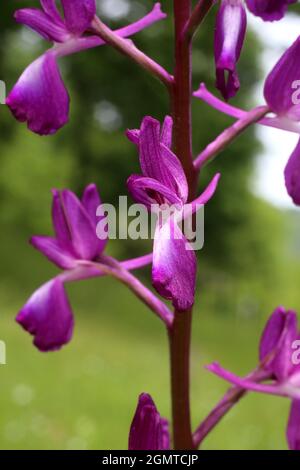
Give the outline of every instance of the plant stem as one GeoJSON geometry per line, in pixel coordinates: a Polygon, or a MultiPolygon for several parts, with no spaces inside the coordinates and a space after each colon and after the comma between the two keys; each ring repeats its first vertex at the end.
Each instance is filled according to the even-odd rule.
{"type": "Polygon", "coordinates": [[[207,436],[219,423],[226,414],[239,402],[241,398],[245,396],[247,392],[243,390],[236,387],[231,389],[230,389],[214,409],[210,413],[201,424],[197,429],[194,434],[194,442],[195,448],[198,448],[202,442],[207,436]]]}
{"type": "Polygon", "coordinates": [[[171,87],[173,81],[173,77],[161,66],[137,48],[134,44],[132,40],[125,39],[120,36],[114,32],[108,27],[97,17],[95,17],[92,23],[92,26],[94,30],[105,43],[110,44],[114,48],[131,59],[145,69],[158,78],[161,82],[165,84],[167,88],[171,87]]]}
{"type": "Polygon", "coordinates": [[[216,0],[199,0],[197,5],[196,5],[188,22],[186,25],[184,33],[186,36],[188,40],[193,40],[192,39],[198,28],[208,13],[211,8],[216,2],[216,0]]]}
{"type": "Polygon", "coordinates": [[[192,310],[182,312],[175,312],[173,323],[169,331],[171,374],[172,405],[173,427],[173,445],[175,450],[194,449],[191,426],[190,407],[190,392],[189,388],[190,376],[190,348],[191,336],[192,310]]]}
{"type": "MultiPolygon", "coordinates": [[[[224,396],[204,420],[196,430],[194,434],[194,442],[195,448],[198,448],[203,441],[207,436],[219,423],[226,414],[247,394],[247,390],[239,388],[235,386],[229,389],[224,396]]],[[[249,374],[246,378],[255,382],[259,383],[270,378],[270,373],[262,369],[258,368],[258,369],[249,374]]]]}
{"type": "Polygon", "coordinates": [[[195,171],[193,166],[192,145],[191,103],[192,89],[192,62],[191,43],[186,38],[184,34],[185,27],[190,17],[191,11],[191,0],[174,0],[175,38],[175,68],[174,79],[171,96],[171,101],[174,124],[173,144],[175,153],[181,161],[189,184],[190,192],[190,199],[192,199],[195,193],[196,177],[195,171]]]}
{"type": "MultiPolygon", "coordinates": [[[[189,184],[189,199],[194,197],[196,186],[196,173],[193,165],[192,148],[191,103],[192,90],[191,79],[191,43],[185,39],[183,32],[191,13],[191,0],[174,0],[175,36],[175,68],[174,81],[171,94],[171,102],[174,124],[173,143],[175,152],[182,164],[189,184]]],[[[172,406],[173,428],[173,445],[175,450],[186,449],[194,449],[191,426],[190,409],[190,353],[192,310],[183,312],[175,311],[172,325],[169,330],[172,406]]]]}
{"type": "Polygon", "coordinates": [[[138,279],[133,274],[128,271],[116,260],[110,257],[102,255],[100,261],[101,262],[85,261],[80,262],[77,269],[67,271],[62,274],[61,278],[64,282],[68,282],[90,278],[103,275],[110,275],[125,285],[147,306],[164,322],[168,329],[171,328],[173,321],[173,314],[165,304],[138,279]]]}
{"type": "Polygon", "coordinates": [[[194,163],[194,167],[199,170],[206,164],[213,159],[216,155],[222,151],[235,139],[244,131],[251,125],[258,121],[263,117],[271,110],[266,106],[261,106],[251,110],[243,117],[237,121],[230,127],[224,131],[211,143],[207,146],[199,156],[195,159],[194,163]]]}

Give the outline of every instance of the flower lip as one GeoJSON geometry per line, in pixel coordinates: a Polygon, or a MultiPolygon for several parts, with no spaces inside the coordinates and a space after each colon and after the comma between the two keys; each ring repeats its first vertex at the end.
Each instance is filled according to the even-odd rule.
{"type": "Polygon", "coordinates": [[[62,281],[58,277],[48,282],[38,289],[30,298],[16,317],[16,321],[27,331],[34,336],[34,344],[39,350],[44,352],[57,350],[69,342],[72,336],[74,324],[72,312],[66,294],[62,281]]]}
{"type": "Polygon", "coordinates": [[[17,120],[27,123],[30,130],[41,135],[48,135],[54,133],[68,122],[69,108],[69,97],[59,72],[55,51],[49,51],[37,59],[27,67],[6,99],[6,103],[17,120]]]}

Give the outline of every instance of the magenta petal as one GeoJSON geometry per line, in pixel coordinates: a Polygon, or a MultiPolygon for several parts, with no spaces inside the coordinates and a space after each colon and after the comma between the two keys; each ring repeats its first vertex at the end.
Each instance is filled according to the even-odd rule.
{"type": "Polygon", "coordinates": [[[297,1],[298,0],[246,0],[247,5],[249,10],[255,15],[260,17],[266,21],[277,21],[281,19],[286,12],[288,5],[297,1]]]}
{"type": "Polygon", "coordinates": [[[87,186],[84,190],[81,201],[83,206],[94,223],[96,226],[96,224],[98,220],[96,215],[98,207],[101,205],[101,201],[98,190],[95,184],[93,183],[87,186]]]}
{"type": "Polygon", "coordinates": [[[58,277],[48,282],[39,288],[30,298],[17,316],[16,321],[21,324],[24,329],[34,336],[34,344],[40,351],[53,351],[59,349],[70,341],[73,331],[73,318],[71,310],[62,281],[58,277]]]}
{"type": "Polygon", "coordinates": [[[144,393],[140,395],[137,408],[131,425],[129,437],[129,444],[128,446],[129,450],[170,450],[170,440],[168,428],[168,421],[161,417],[150,395],[144,393]]]}
{"type": "Polygon", "coordinates": [[[152,204],[156,206],[165,203],[172,205],[177,205],[180,207],[182,206],[182,202],[180,198],[171,190],[166,186],[154,179],[141,176],[137,175],[131,175],[127,181],[127,186],[130,193],[135,201],[146,206],[150,211],[151,209],[155,210],[156,208],[152,207],[152,204]]]}
{"type": "Polygon", "coordinates": [[[274,312],[267,323],[261,338],[260,347],[260,361],[263,362],[265,368],[273,373],[279,381],[285,380],[293,369],[292,358],[292,343],[297,337],[297,317],[295,312],[290,311],[286,312],[282,307],[278,307],[274,312]]]}
{"type": "Polygon", "coordinates": [[[300,53],[300,35],[288,50],[287,49],[268,76],[265,82],[264,91],[265,99],[271,110],[279,116],[284,115],[295,121],[300,121],[300,104],[294,99],[295,87],[295,83],[298,83],[300,75],[300,63],[299,59],[300,53]]]}
{"type": "Polygon", "coordinates": [[[44,254],[50,261],[54,263],[59,267],[63,269],[71,269],[76,266],[76,262],[74,254],[70,253],[63,247],[60,244],[55,238],[43,236],[35,236],[30,239],[32,245],[38,250],[44,254]]]}
{"type": "Polygon", "coordinates": [[[239,89],[240,85],[236,69],[236,65],[239,59],[245,36],[247,20],[244,4],[241,0],[223,0],[217,15],[215,35],[215,56],[217,81],[216,85],[226,100],[233,97],[239,89]],[[224,77],[227,73],[228,78],[224,77]]]}
{"type": "Polygon", "coordinates": [[[61,191],[53,190],[52,217],[53,225],[57,241],[64,252],[70,254],[76,259],[92,260],[103,251],[106,241],[98,239],[96,232],[96,210],[100,203],[100,199],[95,185],[89,185],[84,192],[82,203],[71,191],[67,190],[61,191]]]}
{"type": "MultiPolygon", "coordinates": [[[[103,241],[98,239],[96,233],[96,225],[83,205],[76,196],[75,194],[68,190],[61,191],[53,190],[52,219],[57,241],[65,252],[74,254],[74,258],[79,259],[92,260],[100,253],[103,247],[103,241]]],[[[95,193],[92,197],[95,198],[95,193]]]]}
{"type": "Polygon", "coordinates": [[[143,119],[140,131],[139,140],[140,162],[142,171],[145,176],[155,179],[168,187],[178,195],[184,203],[186,202],[188,194],[188,187],[185,175],[181,163],[168,147],[163,142],[165,141],[169,146],[171,138],[170,134],[172,124],[169,117],[164,125],[163,131],[161,136],[159,121],[148,116],[143,119]]]}
{"type": "MultiPolygon", "coordinates": [[[[89,184],[85,189],[82,198],[82,204],[89,216],[95,227],[105,217],[99,217],[96,215],[98,207],[101,205],[101,200],[97,188],[95,184],[89,184]]],[[[98,244],[98,248],[99,252],[103,252],[108,241],[108,238],[103,240],[99,240],[98,244]]]]}
{"type": "Polygon", "coordinates": [[[157,226],[155,235],[153,253],[152,283],[155,288],[164,298],[171,300],[175,308],[179,311],[184,311],[192,307],[194,301],[196,280],[197,264],[196,257],[194,252],[176,223],[171,219],[161,227],[157,226]]]}
{"type": "Polygon", "coordinates": [[[70,230],[70,228],[68,224],[68,220],[66,212],[64,209],[62,202],[61,192],[53,188],[52,192],[53,196],[52,205],[52,220],[55,233],[57,239],[62,247],[68,251],[73,252],[73,248],[70,230]]]}
{"type": "Polygon", "coordinates": [[[126,131],[126,135],[128,139],[129,140],[136,145],[139,145],[139,142],[140,130],[136,129],[129,130],[129,129],[126,131]]]}
{"type": "Polygon", "coordinates": [[[285,168],[284,174],[285,178],[285,183],[288,194],[296,205],[300,205],[300,139],[297,145],[290,157],[285,168]]]}
{"type": "Polygon", "coordinates": [[[86,31],[89,27],[96,12],[96,4],[95,0],[61,0],[62,5],[63,7],[66,25],[68,30],[73,33],[79,35],[86,31]]]}
{"type": "Polygon", "coordinates": [[[287,429],[287,439],[290,451],[291,450],[300,450],[300,400],[293,400],[292,402],[289,419],[287,429]]]}
{"type": "Polygon", "coordinates": [[[274,351],[281,337],[282,333],[284,329],[286,318],[286,310],[282,307],[278,307],[272,314],[267,323],[262,334],[260,345],[260,351],[259,358],[260,356],[260,361],[264,361],[267,356],[274,351]]]}
{"type": "Polygon", "coordinates": [[[219,181],[221,177],[221,173],[216,173],[202,193],[191,203],[193,213],[196,212],[199,207],[208,203],[214,195],[218,187],[219,181]]]}
{"type": "Polygon", "coordinates": [[[14,16],[17,22],[25,25],[29,27],[38,33],[47,40],[52,41],[58,42],[62,42],[68,39],[69,35],[62,22],[59,24],[53,21],[53,19],[44,12],[38,9],[31,9],[22,9],[16,11],[14,16]]]}
{"type": "Polygon", "coordinates": [[[51,17],[56,23],[62,23],[62,20],[58,9],[56,4],[56,0],[40,0],[41,5],[45,13],[51,17]]]}
{"type": "MultiPolygon", "coordinates": [[[[95,215],[92,219],[84,206],[79,200],[75,194],[68,190],[60,192],[54,189],[53,194],[52,216],[55,233],[60,246],[68,253],[74,253],[74,257],[78,259],[92,260],[101,252],[104,247],[103,241],[97,238],[96,232],[95,215]]],[[[97,204],[96,196],[94,191],[89,195],[90,199],[88,202],[88,194],[84,196],[86,205],[89,204],[89,211],[92,211],[91,204],[91,199],[97,204]]]]}
{"type": "MultiPolygon", "coordinates": [[[[97,238],[96,231],[96,227],[89,215],[75,194],[68,190],[63,190],[60,194],[62,210],[66,221],[66,225],[69,232],[70,242],[74,251],[80,259],[91,260],[95,258],[100,252],[100,248],[102,245],[102,241],[97,238]]],[[[62,244],[64,244],[65,238],[62,239],[62,244]]]]}
{"type": "Polygon", "coordinates": [[[165,145],[166,147],[171,148],[172,146],[172,142],[173,124],[173,120],[170,116],[166,116],[164,120],[161,132],[161,143],[165,145]]]}
{"type": "Polygon", "coordinates": [[[28,128],[34,132],[42,135],[53,134],[68,122],[69,106],[69,98],[63,82],[60,75],[55,56],[52,52],[48,52],[29,65],[23,73],[7,98],[6,102],[16,119],[22,122],[28,121],[28,128]]]}

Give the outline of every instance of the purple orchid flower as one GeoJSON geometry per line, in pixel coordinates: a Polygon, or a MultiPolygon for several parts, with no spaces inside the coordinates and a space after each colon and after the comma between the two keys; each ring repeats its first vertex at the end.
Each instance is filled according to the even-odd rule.
{"type": "Polygon", "coordinates": [[[139,397],[137,408],[131,425],[129,437],[129,450],[170,450],[170,439],[167,420],[161,417],[150,395],[143,392],[139,397]]]}
{"type": "Polygon", "coordinates": [[[70,281],[92,276],[94,274],[92,268],[82,266],[82,260],[93,260],[100,256],[105,247],[107,240],[98,240],[96,233],[96,209],[101,203],[96,187],[93,183],[86,188],[81,202],[70,190],[59,191],[53,190],[53,196],[52,215],[55,237],[36,236],[31,238],[31,244],[60,268],[64,270],[64,272],[42,286],[33,294],[19,313],[16,319],[26,330],[34,336],[34,345],[42,351],[56,350],[70,341],[72,335],[74,322],[71,310],[64,287],[64,283],[70,281]]]}
{"type": "MultiPolygon", "coordinates": [[[[244,0],[222,0],[216,19],[215,40],[214,50],[215,54],[216,72],[216,86],[220,91],[226,100],[235,96],[240,87],[240,84],[236,69],[236,66],[240,56],[245,37],[247,22],[247,18],[244,0]]],[[[297,0],[246,0],[247,5],[249,10],[254,14],[261,17],[265,21],[269,21],[280,20],[284,15],[289,4],[293,3],[297,0]]]]}
{"type": "MultiPolygon", "coordinates": [[[[171,149],[172,139],[172,130],[173,122],[171,117],[167,116],[161,129],[159,121],[150,117],[145,117],[142,122],[140,130],[133,130],[127,131],[127,137],[138,146],[142,175],[131,175],[127,182],[128,188],[134,200],[145,205],[149,211],[154,207],[165,205],[170,206],[175,205],[179,209],[183,209],[188,199],[188,186],[184,171],[180,162],[171,149]]],[[[152,281],[154,287],[164,298],[171,300],[175,308],[180,311],[190,308],[194,304],[197,264],[195,254],[186,238],[180,229],[174,217],[170,215],[164,223],[157,223],[154,240],[153,254],[152,281]]],[[[203,193],[191,205],[196,208],[207,203],[213,195],[216,189],[220,175],[217,174],[203,193]]]]}
{"type": "MultiPolygon", "coordinates": [[[[300,339],[300,335],[297,329],[297,317],[295,312],[291,311],[286,311],[282,306],[275,310],[267,323],[261,338],[259,354],[260,363],[258,370],[260,378],[257,382],[250,378],[241,378],[222,368],[216,362],[208,367],[209,370],[229,382],[242,389],[252,391],[281,396],[288,397],[292,400],[292,404],[288,424],[287,433],[288,443],[291,450],[300,450],[300,364],[293,363],[294,342],[300,339]],[[264,374],[263,379],[269,383],[261,383],[262,371],[264,374]]],[[[249,377],[254,377],[258,374],[252,373],[249,377]]]]}
{"type": "MultiPolygon", "coordinates": [[[[103,216],[96,217],[96,212],[101,203],[96,186],[92,183],[84,191],[81,201],[69,190],[53,191],[52,217],[55,237],[35,236],[30,240],[32,245],[63,271],[58,275],[35,291],[18,314],[16,319],[28,332],[34,336],[34,344],[40,351],[51,351],[59,349],[71,340],[74,323],[71,308],[64,287],[65,283],[87,279],[104,275],[99,267],[105,265],[110,266],[112,260],[103,253],[108,240],[103,216]],[[97,238],[97,221],[102,222],[101,239],[97,238]]],[[[136,269],[151,263],[152,255],[120,262],[119,266],[127,270],[136,269]]],[[[161,316],[168,317],[168,312],[164,311],[161,316]]]]}
{"type": "Polygon", "coordinates": [[[247,6],[250,11],[255,15],[261,17],[265,21],[277,21],[283,18],[286,12],[289,5],[296,2],[298,0],[246,0],[247,6]]]}
{"type": "MultiPolygon", "coordinates": [[[[58,58],[87,49],[106,44],[103,40],[93,34],[92,22],[96,12],[96,0],[61,0],[64,16],[62,17],[56,5],[55,0],[40,0],[42,9],[27,8],[16,11],[15,16],[16,21],[29,27],[42,36],[45,40],[53,42],[53,46],[26,68],[7,98],[6,103],[17,120],[21,122],[27,122],[30,130],[41,135],[53,134],[68,122],[69,114],[69,96],[61,77],[57,63],[58,58]]],[[[155,22],[167,17],[161,10],[160,4],[156,3],[150,13],[140,20],[126,27],[120,29],[115,32],[123,37],[128,37],[142,30],[155,22]]]]}
{"type": "Polygon", "coordinates": [[[216,85],[226,100],[234,96],[240,88],[240,84],[236,69],[236,65],[239,59],[245,37],[247,21],[247,18],[244,4],[242,0],[223,0],[217,15],[215,34],[215,43],[214,47],[215,51],[216,75],[217,78],[216,85]],[[225,75],[228,75],[227,80],[225,75]]]}

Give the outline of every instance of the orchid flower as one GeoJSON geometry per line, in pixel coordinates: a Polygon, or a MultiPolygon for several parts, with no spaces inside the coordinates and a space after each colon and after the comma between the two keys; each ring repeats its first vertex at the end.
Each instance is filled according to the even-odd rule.
{"type": "MultiPolygon", "coordinates": [[[[240,56],[245,37],[247,22],[247,17],[244,2],[244,0],[221,0],[221,4],[217,14],[216,22],[214,48],[216,68],[216,86],[220,91],[226,100],[234,96],[240,88],[240,84],[236,69],[236,66],[240,56]]],[[[246,0],[247,6],[252,13],[266,21],[280,20],[284,15],[289,4],[293,3],[297,0],[246,0]]]]}
{"type": "Polygon", "coordinates": [[[150,395],[143,392],[139,397],[137,408],[131,425],[129,437],[129,450],[170,450],[170,439],[167,420],[161,417],[150,395]]]}
{"type": "MultiPolygon", "coordinates": [[[[103,40],[96,36],[92,23],[96,13],[96,0],[61,0],[64,16],[61,15],[54,0],[41,0],[41,9],[29,8],[17,10],[15,14],[16,21],[31,28],[46,40],[53,43],[53,47],[49,49],[40,57],[27,67],[7,97],[6,103],[17,120],[21,122],[27,122],[30,130],[41,135],[53,134],[68,122],[69,114],[69,96],[61,77],[57,62],[60,57],[67,56],[76,52],[106,44],[103,40]]],[[[115,32],[121,37],[128,37],[140,31],[167,16],[161,10],[160,4],[156,3],[150,13],[140,20],[115,32]]]]}
{"type": "Polygon", "coordinates": [[[216,72],[217,80],[216,85],[226,100],[234,96],[240,88],[240,84],[236,69],[236,65],[241,53],[246,31],[247,18],[243,0],[223,0],[217,15],[215,34],[215,52],[216,72]],[[226,74],[228,76],[226,81],[226,74]]]}
{"type": "MultiPolygon", "coordinates": [[[[162,319],[167,323],[171,321],[170,313],[163,304],[159,303],[151,294],[137,279],[132,277],[126,270],[138,269],[152,262],[152,254],[118,263],[112,259],[104,255],[104,250],[107,243],[107,236],[105,224],[101,234],[101,239],[96,235],[97,224],[96,209],[102,206],[96,186],[92,183],[84,191],[81,201],[69,190],[53,191],[52,217],[55,237],[35,236],[30,239],[32,245],[63,271],[53,279],[40,287],[28,300],[15,319],[30,333],[34,336],[34,345],[42,351],[49,351],[58,349],[70,341],[73,330],[73,317],[69,302],[64,287],[65,283],[111,274],[127,285],[140,296],[148,306],[156,308],[162,319]]],[[[102,215],[99,220],[104,220],[102,215]]]]}
{"type": "MultiPolygon", "coordinates": [[[[177,209],[182,209],[187,202],[188,196],[188,186],[184,171],[179,160],[171,150],[173,121],[171,117],[167,116],[161,130],[159,121],[150,117],[145,117],[142,122],[140,130],[133,130],[127,131],[127,137],[138,146],[142,175],[131,175],[127,182],[128,189],[134,200],[145,205],[148,210],[157,205],[161,206],[165,204],[169,206],[176,205],[177,209]]],[[[171,214],[163,224],[158,221],[155,233],[153,251],[152,281],[155,288],[161,296],[172,301],[175,308],[180,311],[190,308],[194,304],[197,264],[195,254],[186,238],[178,226],[171,214]]],[[[206,204],[212,197],[216,189],[220,175],[217,174],[203,193],[190,205],[197,206],[206,204]]]]}
{"type": "Polygon", "coordinates": [[[300,423],[299,419],[300,413],[300,365],[293,363],[294,342],[300,339],[300,335],[297,329],[297,317],[295,312],[291,311],[286,311],[283,307],[279,307],[273,313],[268,321],[261,338],[259,352],[259,357],[260,361],[258,370],[266,372],[265,378],[268,382],[267,384],[241,378],[224,369],[215,363],[206,367],[212,372],[241,389],[286,397],[290,398],[292,402],[287,431],[288,444],[291,450],[300,450],[300,423]]]}

